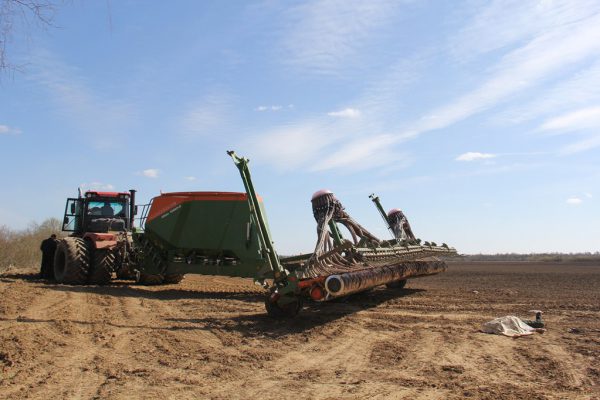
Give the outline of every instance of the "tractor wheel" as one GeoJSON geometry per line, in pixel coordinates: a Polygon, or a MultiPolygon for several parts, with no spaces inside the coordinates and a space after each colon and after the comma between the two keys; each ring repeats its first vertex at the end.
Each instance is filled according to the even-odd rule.
{"type": "Polygon", "coordinates": [[[89,282],[92,284],[105,285],[110,283],[115,264],[115,254],[111,250],[101,249],[96,249],[93,253],[91,271],[89,277],[89,282]]]}
{"type": "Polygon", "coordinates": [[[164,277],[163,283],[166,284],[177,284],[181,282],[183,280],[184,276],[183,274],[165,274],[164,277]]]}
{"type": "Polygon", "coordinates": [[[141,271],[136,277],[137,283],[144,285],[159,285],[165,283],[165,276],[164,272],[167,267],[159,251],[146,237],[142,236],[140,239],[141,251],[141,257],[140,259],[142,267],[149,263],[154,266],[153,270],[162,272],[158,274],[149,274],[141,271]]]}
{"type": "Polygon", "coordinates": [[[284,305],[280,306],[277,301],[273,301],[271,295],[268,295],[265,300],[265,307],[268,315],[271,317],[276,319],[291,318],[295,317],[298,314],[302,307],[303,303],[301,298],[295,296],[291,302],[284,305]]]}
{"type": "Polygon", "coordinates": [[[407,282],[407,281],[405,278],[404,280],[394,281],[386,284],[387,287],[391,289],[400,289],[404,288],[407,282]]]}
{"type": "Polygon", "coordinates": [[[90,266],[90,251],[89,246],[84,239],[73,237],[67,237],[59,241],[55,254],[54,263],[54,278],[58,283],[77,284],[83,284],[87,283],[90,266]]]}
{"type": "Polygon", "coordinates": [[[160,274],[149,274],[141,273],[139,277],[138,283],[144,285],[158,285],[162,284],[164,280],[164,276],[160,274]]]}
{"type": "Polygon", "coordinates": [[[130,272],[130,270],[122,268],[121,268],[116,271],[117,279],[128,280],[135,280],[136,278],[135,273],[130,272]]]}

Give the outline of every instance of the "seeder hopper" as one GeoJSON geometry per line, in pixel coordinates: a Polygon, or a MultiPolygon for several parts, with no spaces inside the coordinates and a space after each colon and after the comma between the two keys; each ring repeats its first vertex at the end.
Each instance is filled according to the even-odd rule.
{"type": "Polygon", "coordinates": [[[246,193],[200,192],[166,193],[154,198],[148,208],[143,212],[144,231],[132,234],[137,263],[135,271],[139,280],[146,283],[163,282],[167,276],[181,276],[188,273],[245,277],[253,278],[268,291],[265,302],[267,313],[274,317],[293,317],[300,311],[304,300],[325,301],[363,291],[384,284],[391,288],[402,288],[408,279],[445,272],[446,264],[434,256],[456,254],[455,250],[444,244],[440,247],[434,243],[422,242],[415,238],[404,215],[398,210],[385,214],[377,197],[371,196],[395,238],[391,240],[380,240],[355,221],[346,211],[338,199],[330,191],[318,191],[312,198],[313,213],[317,223],[317,243],[313,253],[291,257],[280,257],[275,250],[261,198],[256,194],[251,178],[247,160],[230,151],[231,156],[240,173],[246,193]],[[350,232],[351,240],[343,238],[338,225],[342,225],[350,232]]]}

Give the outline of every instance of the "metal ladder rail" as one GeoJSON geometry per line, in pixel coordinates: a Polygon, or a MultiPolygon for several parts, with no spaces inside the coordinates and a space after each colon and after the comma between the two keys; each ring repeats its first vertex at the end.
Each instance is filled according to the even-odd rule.
{"type": "Polygon", "coordinates": [[[145,228],[145,225],[153,200],[152,198],[148,204],[140,205],[142,208],[140,215],[141,216],[134,220],[138,220],[140,230],[145,228]]]}

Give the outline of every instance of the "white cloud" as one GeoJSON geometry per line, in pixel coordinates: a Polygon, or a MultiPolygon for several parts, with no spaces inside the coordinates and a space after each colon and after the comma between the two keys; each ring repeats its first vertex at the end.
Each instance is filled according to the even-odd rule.
{"type": "Polygon", "coordinates": [[[468,152],[460,155],[455,158],[456,161],[471,161],[478,160],[495,158],[497,156],[494,154],[487,153],[473,152],[468,152]]]}
{"type": "Polygon", "coordinates": [[[314,171],[319,171],[337,168],[355,171],[356,170],[368,169],[383,166],[394,162],[402,166],[406,166],[406,161],[403,156],[394,152],[390,146],[395,141],[391,135],[380,135],[378,136],[368,137],[355,140],[319,160],[311,169],[314,171]]]}
{"type": "Polygon", "coordinates": [[[571,197],[566,200],[566,202],[567,204],[577,206],[575,205],[579,205],[583,202],[582,199],[581,199],[577,197],[571,197]]]}
{"type": "Polygon", "coordinates": [[[404,139],[400,136],[382,132],[389,132],[397,128],[398,120],[389,117],[398,115],[398,110],[403,107],[403,94],[411,84],[415,83],[422,70],[422,66],[428,57],[427,53],[420,53],[412,57],[405,58],[389,67],[385,73],[377,75],[375,80],[368,83],[366,88],[360,96],[352,102],[358,106],[351,111],[341,110],[346,115],[360,116],[360,118],[329,118],[322,120],[319,128],[321,137],[329,137],[336,132],[338,137],[332,144],[319,155],[319,162],[311,164],[310,169],[319,171],[338,168],[349,169],[365,169],[378,167],[382,171],[396,170],[405,167],[410,161],[409,157],[393,149],[394,145],[404,139]],[[344,147],[340,149],[339,141],[343,138],[344,147]],[[389,164],[389,168],[383,167],[389,164]]]}
{"type": "Polygon", "coordinates": [[[142,171],[142,175],[149,178],[157,178],[159,174],[159,170],[158,169],[150,168],[151,169],[146,169],[142,171]]]}
{"type": "Polygon", "coordinates": [[[342,110],[329,112],[326,114],[333,117],[348,118],[357,118],[361,116],[361,114],[360,110],[353,108],[347,108],[342,110]]]}
{"type": "Polygon", "coordinates": [[[566,131],[581,130],[600,127],[600,106],[594,106],[570,112],[554,118],[550,119],[543,123],[540,127],[541,130],[566,131]]]}
{"type": "Polygon", "coordinates": [[[451,36],[450,47],[454,55],[462,59],[469,60],[479,55],[502,49],[552,30],[578,22],[598,12],[598,3],[594,0],[582,0],[575,2],[568,0],[536,1],[506,0],[496,0],[483,3],[484,7],[477,9],[470,5],[469,10],[477,10],[471,20],[455,35],[451,36]]]}
{"type": "Polygon", "coordinates": [[[534,98],[528,102],[521,102],[499,116],[500,120],[507,121],[513,123],[520,123],[551,114],[558,114],[570,109],[600,103],[600,93],[597,89],[600,85],[600,60],[595,62],[592,66],[576,73],[567,79],[561,81],[549,89],[542,91],[536,91],[534,98]]]}
{"type": "Polygon", "coordinates": [[[586,151],[600,146],[600,106],[593,106],[569,112],[559,116],[547,120],[541,125],[539,129],[554,134],[562,134],[568,132],[575,132],[585,136],[581,139],[565,146],[564,145],[560,152],[567,155],[586,151]]]}
{"type": "MultiPolygon", "coordinates": [[[[506,22],[500,32],[509,36],[500,39],[494,44],[476,44],[482,46],[479,52],[486,52],[516,44],[520,45],[502,57],[499,63],[483,75],[485,79],[478,87],[430,111],[395,135],[396,143],[415,138],[424,133],[434,130],[442,129],[510,100],[527,89],[541,84],[571,67],[600,55],[600,43],[597,39],[600,34],[600,15],[597,4],[591,3],[579,8],[567,3],[550,4],[551,9],[541,12],[548,20],[538,28],[531,30],[527,27],[529,18],[536,15],[532,10],[522,9],[523,16],[514,17],[510,7],[521,7],[519,2],[496,2],[494,7],[495,11],[481,18],[484,21],[497,12],[505,14],[506,22]],[[523,26],[521,30],[512,31],[511,20],[515,18],[520,18],[523,26]],[[564,16],[561,10],[566,7],[569,11],[564,16]],[[559,19],[562,14],[566,19],[559,19]]],[[[479,26],[473,36],[475,39],[497,34],[498,27],[488,21],[479,26]]],[[[578,143],[564,151],[579,151],[597,146],[600,141],[594,138],[578,143]]]]}
{"type": "Polygon", "coordinates": [[[569,155],[585,151],[587,151],[600,146],[600,134],[596,134],[585,139],[581,140],[575,142],[565,146],[561,149],[560,153],[564,155],[569,155]]]}
{"type": "MultiPolygon", "coordinates": [[[[261,112],[268,111],[279,111],[283,109],[283,106],[279,105],[274,105],[266,106],[262,105],[255,108],[255,111],[261,112]]],[[[293,108],[293,105],[289,105],[288,108],[293,108]]]]}
{"type": "Polygon", "coordinates": [[[262,159],[283,169],[289,169],[298,167],[304,164],[313,164],[322,150],[340,137],[335,130],[329,130],[326,125],[318,121],[307,120],[296,124],[279,126],[267,132],[253,137],[247,142],[247,146],[251,149],[250,153],[258,159],[262,159]]]}
{"type": "Polygon", "coordinates": [[[180,125],[184,136],[188,138],[192,138],[203,137],[221,132],[229,126],[230,118],[231,105],[233,101],[231,97],[221,92],[215,91],[206,95],[197,101],[192,103],[182,117],[180,125]]]}
{"type": "Polygon", "coordinates": [[[195,181],[197,178],[194,176],[186,176],[184,179],[188,181],[195,181]]]}
{"type": "Polygon", "coordinates": [[[508,53],[479,87],[426,114],[400,137],[404,138],[412,138],[429,131],[445,128],[495,106],[528,89],[545,81],[568,67],[600,55],[600,12],[582,20],[577,23],[558,27],[547,32],[544,31],[524,45],[508,53]]]}
{"type": "Polygon", "coordinates": [[[104,183],[100,182],[92,182],[90,183],[83,183],[79,185],[80,188],[82,192],[89,191],[114,191],[115,187],[111,184],[104,183]]]}
{"type": "Polygon", "coordinates": [[[21,130],[20,129],[11,127],[7,125],[0,125],[0,135],[4,134],[9,135],[17,135],[21,134],[21,130]]]}
{"type": "Polygon", "coordinates": [[[76,127],[79,135],[86,137],[96,149],[107,149],[122,146],[123,140],[138,121],[138,112],[134,102],[124,101],[121,96],[109,97],[90,87],[87,77],[83,75],[79,69],[65,63],[47,51],[40,51],[35,57],[33,64],[35,66],[28,78],[45,87],[56,106],[56,111],[64,117],[68,123],[76,127]]]}
{"type": "MultiPolygon", "coordinates": [[[[367,82],[367,90],[352,103],[365,114],[360,119],[336,118],[329,127],[322,119],[313,127],[318,130],[303,138],[307,141],[328,139],[330,143],[307,146],[296,153],[296,165],[308,164],[313,169],[339,168],[360,161],[360,157],[373,157],[382,149],[367,145],[369,137],[390,136],[386,141],[386,148],[392,148],[405,141],[413,139],[426,132],[442,129],[505,103],[534,87],[538,87],[600,55],[600,13],[594,12],[592,2],[579,9],[566,3],[559,3],[554,10],[553,4],[547,5],[552,9],[541,11],[546,21],[536,29],[530,30],[525,26],[528,18],[538,14],[526,7],[520,11],[527,14],[520,18],[523,25],[516,36],[500,39],[496,44],[482,47],[482,53],[500,49],[509,49],[492,68],[481,71],[481,82],[471,90],[462,93],[423,114],[412,122],[389,118],[390,114],[399,115],[398,110],[402,104],[398,89],[407,87],[422,73],[424,61],[430,60],[431,53],[423,52],[410,63],[421,67],[407,65],[400,62],[373,84],[367,82]],[[329,140],[330,133],[343,139],[348,151],[346,156],[332,157],[338,150],[337,142],[329,140]],[[566,20],[560,19],[562,7],[568,9],[566,20]],[[352,161],[354,153],[361,155],[352,161]],[[360,151],[355,150],[361,146],[366,147],[360,151]],[[321,160],[315,164],[314,159],[321,160]]],[[[520,9],[519,2],[513,2],[506,11],[505,34],[510,35],[510,16],[513,8],[520,9]]],[[[588,140],[564,151],[576,151],[596,145],[596,141],[588,140]]],[[[480,29],[487,28],[474,35],[494,34],[495,26],[482,24],[480,29]]],[[[335,64],[344,58],[344,54],[333,59],[331,66],[324,62],[320,67],[335,69],[335,64]]],[[[309,66],[311,60],[301,57],[304,66],[309,66]]],[[[318,65],[320,59],[314,61],[318,65]]]]}
{"type": "Polygon", "coordinates": [[[291,124],[278,127],[269,132],[252,135],[252,142],[248,144],[258,151],[254,153],[268,158],[268,162],[284,169],[292,167],[305,167],[311,170],[321,170],[342,168],[346,165],[358,165],[366,156],[370,162],[362,161],[362,168],[376,165],[380,167],[387,163],[394,170],[406,164],[406,156],[393,157],[390,137],[377,132],[389,132],[392,128],[391,123],[398,123],[389,116],[396,115],[404,98],[403,94],[411,83],[415,82],[422,69],[425,57],[421,54],[414,57],[405,58],[390,67],[386,73],[378,74],[372,82],[368,82],[366,88],[358,98],[352,103],[356,105],[355,110],[360,112],[361,118],[331,118],[327,115],[317,118],[310,118],[291,124]],[[381,137],[386,137],[387,147],[383,149],[371,144],[381,137]],[[342,140],[350,150],[342,154],[338,154],[342,140]],[[362,147],[366,143],[366,151],[356,151],[356,147],[362,147]],[[269,150],[264,152],[261,147],[269,150]]]}
{"type": "Polygon", "coordinates": [[[324,74],[334,74],[350,65],[354,67],[359,63],[358,57],[361,49],[368,44],[374,32],[380,32],[393,22],[399,3],[395,1],[381,1],[373,2],[357,0],[312,0],[301,4],[288,10],[282,21],[284,30],[282,44],[284,52],[282,58],[286,64],[306,70],[310,72],[324,74]]]}

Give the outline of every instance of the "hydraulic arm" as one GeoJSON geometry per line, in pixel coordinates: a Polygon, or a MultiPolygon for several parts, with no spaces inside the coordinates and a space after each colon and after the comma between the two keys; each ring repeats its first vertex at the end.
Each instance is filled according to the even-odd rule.
{"type": "Polygon", "coordinates": [[[393,230],[385,211],[382,206],[379,197],[377,196],[373,193],[368,197],[372,200],[383,219],[389,231],[399,244],[401,244],[399,240],[396,236],[393,230]]]}
{"type": "Polygon", "coordinates": [[[269,314],[276,317],[293,316],[299,312],[302,306],[302,299],[300,296],[300,289],[297,276],[293,273],[288,272],[282,265],[276,252],[262,211],[258,205],[258,198],[253,185],[248,165],[249,160],[245,158],[237,156],[233,150],[226,153],[231,156],[240,173],[246,192],[251,217],[258,228],[258,234],[263,254],[273,272],[274,278],[273,285],[270,289],[270,292],[265,301],[265,305],[269,314]]]}
{"type": "Polygon", "coordinates": [[[280,262],[274,247],[273,242],[268,231],[266,221],[258,204],[258,199],[251,179],[251,175],[248,166],[249,159],[241,158],[236,155],[234,151],[228,151],[227,154],[231,156],[240,173],[247,195],[247,199],[250,210],[251,217],[258,230],[258,234],[263,254],[274,274],[274,281],[278,283],[286,280],[287,274],[280,262]]]}

